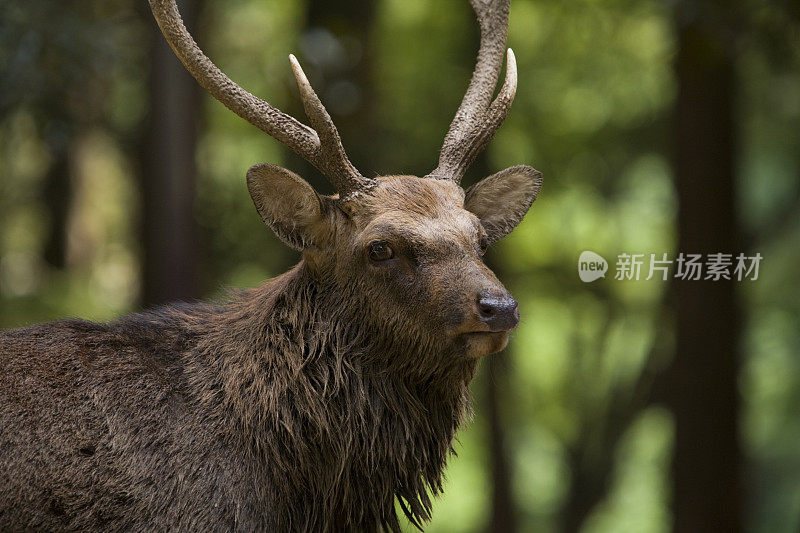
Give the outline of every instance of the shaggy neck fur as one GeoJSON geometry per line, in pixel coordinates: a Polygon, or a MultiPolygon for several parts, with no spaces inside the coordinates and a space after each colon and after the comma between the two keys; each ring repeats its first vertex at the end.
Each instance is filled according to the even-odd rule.
{"type": "Polygon", "coordinates": [[[270,486],[270,493],[259,495],[278,504],[272,508],[289,509],[280,526],[311,531],[385,528],[400,531],[394,498],[407,517],[417,526],[430,518],[431,496],[441,492],[443,470],[456,430],[469,411],[467,385],[474,374],[476,362],[401,331],[380,330],[369,321],[356,297],[330,285],[334,282],[316,279],[303,261],[293,269],[260,288],[240,294],[215,313],[215,320],[191,320],[195,327],[205,323],[205,331],[197,331],[199,358],[193,365],[196,375],[189,376],[200,399],[235,438],[234,445],[249,458],[256,492],[270,486]]]}

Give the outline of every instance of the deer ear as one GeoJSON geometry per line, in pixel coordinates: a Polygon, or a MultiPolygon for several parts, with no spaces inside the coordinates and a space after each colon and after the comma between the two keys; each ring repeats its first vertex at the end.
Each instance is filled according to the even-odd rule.
{"type": "Polygon", "coordinates": [[[510,233],[520,222],[531,206],[540,191],[542,182],[542,176],[540,172],[528,166],[511,167],[485,178],[468,189],[465,196],[465,208],[477,216],[483,225],[489,240],[493,243],[510,233]]]}
{"type": "Polygon", "coordinates": [[[310,246],[318,245],[328,232],[324,219],[325,205],[323,199],[308,183],[295,173],[281,167],[269,164],[260,164],[250,168],[247,173],[247,183],[249,191],[256,208],[262,219],[284,243],[293,248],[301,251],[310,246]]]}

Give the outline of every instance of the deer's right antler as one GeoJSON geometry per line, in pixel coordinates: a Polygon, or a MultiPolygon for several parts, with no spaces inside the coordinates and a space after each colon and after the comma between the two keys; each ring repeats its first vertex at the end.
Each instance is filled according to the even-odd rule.
{"type": "Polygon", "coordinates": [[[291,64],[312,129],[240,87],[221,71],[202,51],[187,30],[178,11],[175,0],[149,0],[152,12],[168,43],[187,69],[204,89],[235,113],[282,143],[307,160],[329,179],[339,193],[341,198],[346,198],[357,192],[369,189],[374,185],[374,181],[364,177],[349,161],[334,123],[311,86],[295,57],[290,55],[291,64]]]}
{"type": "Polygon", "coordinates": [[[480,25],[481,41],[475,69],[468,88],[446,136],[440,154],[438,167],[425,178],[448,179],[459,182],[469,166],[494,135],[505,119],[515,96],[517,85],[516,59],[511,49],[506,50],[510,0],[470,0],[480,25]],[[502,65],[504,54],[506,58],[506,76],[504,84],[496,98],[492,101],[502,65]]]}

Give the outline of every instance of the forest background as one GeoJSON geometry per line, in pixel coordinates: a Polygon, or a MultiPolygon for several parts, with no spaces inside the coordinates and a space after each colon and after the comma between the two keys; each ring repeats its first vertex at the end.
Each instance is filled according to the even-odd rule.
{"type": "MultiPolygon", "coordinates": [[[[522,321],[507,350],[485,360],[472,388],[476,415],[455,448],[444,496],[436,502],[430,532],[522,531],[607,532],[713,531],[794,532],[800,530],[800,87],[800,3],[789,0],[512,0],[509,42],[519,61],[519,90],[509,119],[465,179],[466,184],[512,164],[530,164],[544,173],[544,191],[520,227],[490,251],[488,260],[520,302],[522,321]],[[758,280],[687,281],[655,277],[645,281],[649,256],[676,258],[680,253],[762,255],[758,280]],[[577,273],[578,256],[589,249],[610,261],[606,278],[583,284],[577,273]],[[640,280],[614,279],[619,254],[645,254],[640,280]]],[[[200,91],[164,43],[144,0],[6,0],[0,4],[0,328],[73,316],[102,321],[173,300],[222,299],[226,287],[251,287],[281,272],[299,259],[261,224],[245,188],[244,173],[251,164],[272,162],[299,172],[324,193],[331,188],[306,164],[200,91]]],[[[213,60],[241,86],[304,119],[286,56],[296,52],[332,114],[355,166],[368,175],[399,173],[425,174],[435,166],[439,146],[470,78],[478,42],[477,24],[466,0],[185,0],[178,3],[194,35],[213,60]]]]}

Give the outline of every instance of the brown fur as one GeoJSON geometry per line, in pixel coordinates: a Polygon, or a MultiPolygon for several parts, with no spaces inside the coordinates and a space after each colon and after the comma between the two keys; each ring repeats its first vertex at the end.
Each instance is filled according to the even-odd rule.
{"type": "Polygon", "coordinates": [[[481,50],[473,78],[440,153],[440,166],[426,180],[407,175],[367,179],[349,163],[336,129],[294,57],[291,61],[311,129],[240,88],[204,55],[182,24],[174,0],[150,0],[151,9],[169,44],[199,82],[221,102],[310,161],[332,182],[341,196],[320,196],[298,175],[274,165],[256,165],[247,172],[247,184],[259,215],[286,244],[304,253],[296,268],[256,289],[238,293],[220,305],[184,304],[131,315],[105,325],[68,320],[0,333],[0,530],[68,531],[370,531],[400,528],[395,505],[418,527],[430,517],[431,497],[441,492],[443,471],[456,430],[469,411],[468,386],[480,357],[502,349],[518,319],[516,303],[480,259],[485,247],[503,237],[518,224],[538,194],[542,176],[530,167],[514,167],[489,177],[465,192],[458,185],[463,172],[504,120],[516,90],[515,56],[508,50],[506,82],[491,102],[505,47],[509,0],[471,1],[481,26],[481,50]]]}
{"type": "Polygon", "coordinates": [[[299,214],[304,223],[279,220],[282,228],[294,227],[291,242],[312,242],[297,267],[259,288],[240,292],[221,305],[184,304],[127,316],[107,325],[71,320],[3,332],[0,341],[0,530],[189,530],[286,531],[399,530],[395,501],[412,522],[420,525],[430,517],[431,498],[442,490],[442,474],[456,430],[469,411],[468,387],[479,357],[503,347],[508,332],[488,333],[476,316],[474,301],[479,290],[504,290],[480,259],[477,244],[484,230],[479,219],[463,207],[464,192],[455,183],[407,177],[386,177],[371,195],[362,195],[341,206],[300,184],[281,192],[303,205],[318,205],[299,214]],[[388,240],[397,251],[392,264],[372,265],[364,250],[374,239],[388,240]]]}

